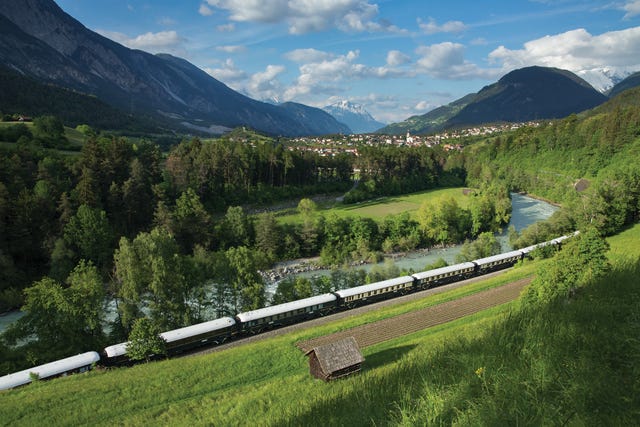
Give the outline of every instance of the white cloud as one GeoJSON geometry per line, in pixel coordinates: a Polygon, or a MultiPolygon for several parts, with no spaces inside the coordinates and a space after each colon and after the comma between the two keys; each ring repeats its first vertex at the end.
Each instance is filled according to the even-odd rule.
{"type": "Polygon", "coordinates": [[[378,14],[378,5],[370,3],[366,0],[207,0],[207,4],[213,7],[228,11],[231,20],[241,22],[286,23],[291,34],[301,34],[335,28],[347,32],[376,31],[402,31],[391,25],[385,25],[372,21],[378,14]]]}
{"type": "Polygon", "coordinates": [[[470,44],[476,46],[483,46],[488,44],[488,42],[485,38],[481,37],[480,37],[472,40],[471,40],[470,44]]]}
{"type": "Polygon", "coordinates": [[[205,16],[210,16],[214,14],[213,10],[209,8],[206,4],[201,4],[198,11],[200,15],[205,16]]]}
{"type": "Polygon", "coordinates": [[[394,67],[405,64],[411,62],[411,58],[407,55],[401,52],[396,50],[392,50],[387,53],[386,63],[390,66],[394,67]]]}
{"type": "Polygon", "coordinates": [[[467,28],[463,22],[459,21],[448,21],[443,24],[439,25],[437,23],[433,18],[429,18],[428,22],[424,23],[418,20],[419,26],[423,32],[427,34],[446,33],[459,33],[463,31],[467,28]]]}
{"type": "Polygon", "coordinates": [[[246,47],[241,45],[229,45],[225,46],[220,46],[216,47],[216,50],[228,53],[235,53],[242,52],[246,50],[246,47]]]}
{"type": "Polygon", "coordinates": [[[574,72],[602,67],[640,68],[640,26],[624,30],[609,32],[594,36],[584,29],[578,29],[555,35],[550,35],[525,43],[522,49],[508,49],[502,45],[489,54],[489,59],[492,63],[500,64],[505,71],[531,65],[537,65],[563,68],[574,72]]]}
{"type": "Polygon", "coordinates": [[[417,61],[418,67],[417,71],[428,75],[435,78],[452,80],[478,78],[494,78],[499,70],[489,69],[483,69],[464,58],[465,46],[459,43],[445,42],[428,46],[421,46],[416,49],[416,53],[422,57],[417,61]]]}
{"type": "Polygon", "coordinates": [[[229,23],[229,24],[220,25],[216,27],[216,30],[219,32],[231,32],[235,30],[235,26],[233,23],[229,23]]]}
{"type": "Polygon", "coordinates": [[[394,77],[407,76],[410,72],[388,66],[374,67],[358,63],[359,51],[350,51],[344,55],[319,55],[323,52],[311,50],[305,50],[305,52],[293,51],[297,54],[291,56],[301,59],[306,54],[310,56],[316,55],[315,60],[300,65],[298,78],[285,92],[283,98],[287,100],[298,99],[303,96],[315,94],[325,94],[332,95],[345,92],[344,84],[350,82],[367,78],[382,79],[394,77]]]}
{"type": "Polygon", "coordinates": [[[434,108],[434,106],[430,103],[427,101],[420,101],[414,108],[415,110],[422,111],[430,110],[434,108]]]}
{"type": "Polygon", "coordinates": [[[237,68],[231,59],[227,59],[219,68],[205,68],[204,71],[224,83],[236,90],[240,90],[242,86],[242,82],[247,79],[247,73],[237,68]]]}
{"type": "Polygon", "coordinates": [[[623,10],[627,12],[623,18],[627,19],[640,15],[640,0],[630,0],[632,1],[627,1],[627,3],[623,6],[623,10]]]}
{"type": "Polygon", "coordinates": [[[294,62],[304,63],[313,62],[318,62],[326,60],[334,56],[333,54],[311,48],[305,49],[297,49],[286,53],[284,56],[288,59],[294,62]]]}
{"type": "Polygon", "coordinates": [[[134,49],[138,49],[154,53],[168,52],[183,55],[184,53],[182,46],[185,41],[176,31],[163,31],[156,33],[149,32],[132,38],[122,33],[99,30],[97,30],[98,33],[130,48],[134,49]]]}
{"type": "Polygon", "coordinates": [[[268,65],[264,71],[256,73],[252,75],[245,90],[251,97],[264,100],[267,99],[279,99],[283,90],[282,85],[277,78],[278,76],[286,71],[285,66],[275,65],[268,65]]]}

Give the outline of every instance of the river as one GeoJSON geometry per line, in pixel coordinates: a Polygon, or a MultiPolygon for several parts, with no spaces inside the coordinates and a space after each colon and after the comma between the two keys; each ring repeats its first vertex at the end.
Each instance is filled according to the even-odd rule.
{"type": "MultiPolygon", "coordinates": [[[[512,192],[512,215],[509,226],[513,225],[517,232],[536,222],[549,218],[558,208],[546,202],[512,192]]],[[[451,264],[456,262],[456,257],[461,249],[461,245],[457,245],[446,248],[417,251],[401,255],[394,258],[394,263],[402,270],[422,271],[428,265],[441,258],[451,264]]],[[[0,316],[0,332],[23,315],[20,311],[16,311],[0,316]]],[[[289,275],[289,277],[298,275],[306,277],[330,274],[330,270],[324,269],[289,275]]],[[[510,250],[507,234],[507,228],[498,238],[504,251],[510,250]]],[[[269,296],[275,291],[276,283],[267,283],[267,290],[269,296]]],[[[376,264],[367,264],[356,267],[368,271],[372,269],[376,264]]],[[[384,266],[384,261],[378,264],[384,266]]]]}
{"type": "MultiPolygon", "coordinates": [[[[508,240],[508,228],[513,225],[518,232],[536,222],[549,218],[558,208],[546,202],[522,194],[512,193],[512,216],[509,224],[497,238],[501,245],[503,252],[511,250],[508,240]]],[[[432,264],[440,258],[444,259],[448,264],[456,263],[456,258],[463,245],[454,245],[449,247],[427,250],[421,250],[396,256],[393,260],[396,266],[403,270],[423,271],[427,265],[432,264]]],[[[326,275],[330,274],[330,270],[322,269],[287,275],[287,277],[309,277],[326,275]]],[[[366,264],[355,267],[369,272],[375,265],[384,266],[385,260],[377,264],[366,264]]],[[[277,283],[268,283],[268,293],[272,295],[277,285],[277,283]]],[[[291,263],[283,263],[283,265],[291,265],[291,263]]]]}

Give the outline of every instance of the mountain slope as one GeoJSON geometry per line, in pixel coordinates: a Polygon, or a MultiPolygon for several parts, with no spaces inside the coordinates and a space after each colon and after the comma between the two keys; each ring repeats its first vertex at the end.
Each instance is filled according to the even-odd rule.
{"type": "Polygon", "coordinates": [[[310,134],[321,134],[323,129],[326,129],[331,126],[337,129],[331,133],[351,134],[352,130],[347,125],[342,122],[338,121],[338,127],[333,124],[338,120],[327,112],[320,109],[307,106],[302,104],[291,102],[287,102],[279,105],[279,106],[293,115],[306,125],[306,129],[305,133],[310,134]]]}
{"type": "Polygon", "coordinates": [[[323,110],[330,114],[340,122],[345,124],[355,133],[368,133],[373,132],[385,126],[385,124],[376,120],[365,110],[363,106],[346,101],[342,101],[324,107],[323,110]]]}
{"type": "MultiPolygon", "coordinates": [[[[22,0],[18,2],[0,2],[0,36],[0,61],[8,67],[36,79],[94,95],[108,103],[127,112],[152,114],[177,120],[173,124],[183,121],[195,122],[200,126],[216,125],[230,127],[245,125],[271,134],[292,135],[304,135],[309,126],[285,109],[253,100],[236,92],[186,61],[169,55],[152,55],[142,51],[129,49],[89,30],[62,10],[51,0],[22,0]]],[[[340,132],[341,126],[337,121],[328,121],[325,128],[315,127],[318,133],[340,132]]]]}
{"type": "Polygon", "coordinates": [[[402,134],[409,132],[416,134],[422,134],[436,132],[442,130],[448,121],[463,108],[467,105],[475,98],[476,94],[469,94],[461,98],[446,105],[437,108],[425,114],[417,116],[413,116],[402,122],[391,124],[379,130],[379,133],[390,134],[402,134]]]}
{"type": "Polygon", "coordinates": [[[607,97],[597,91],[584,80],[569,71],[552,68],[534,66],[512,71],[493,84],[485,87],[477,93],[467,95],[445,106],[440,107],[424,115],[411,117],[403,122],[390,125],[380,130],[381,133],[400,134],[408,131],[414,133],[428,133],[454,127],[460,127],[499,122],[522,122],[540,119],[560,118],[592,108],[606,101],[607,97]]]}
{"type": "Polygon", "coordinates": [[[628,77],[617,84],[610,90],[608,94],[610,98],[612,98],[627,90],[635,87],[640,86],[640,72],[636,72],[628,77]]]}
{"type": "Polygon", "coordinates": [[[560,118],[592,108],[606,101],[607,97],[598,92],[585,81],[569,71],[552,68],[534,66],[513,71],[505,75],[496,83],[482,89],[470,103],[461,109],[459,113],[447,121],[447,126],[471,125],[495,122],[522,122],[541,119],[560,118]]]}
{"type": "Polygon", "coordinates": [[[0,105],[4,113],[12,113],[25,114],[29,116],[40,116],[54,113],[66,124],[74,127],[80,124],[87,124],[98,129],[119,130],[134,132],[154,133],[163,128],[165,124],[140,115],[134,117],[110,106],[93,96],[89,96],[50,84],[43,84],[0,65],[0,105]]]}

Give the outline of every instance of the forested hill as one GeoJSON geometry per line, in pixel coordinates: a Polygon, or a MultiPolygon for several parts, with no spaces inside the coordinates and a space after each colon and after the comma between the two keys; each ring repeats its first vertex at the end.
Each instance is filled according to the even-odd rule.
{"type": "Polygon", "coordinates": [[[573,115],[561,120],[546,122],[538,127],[526,127],[510,133],[490,138],[481,143],[467,147],[461,157],[467,172],[468,184],[472,185],[496,179],[504,180],[510,188],[534,193],[571,207],[574,213],[575,226],[596,225],[604,234],[610,234],[639,220],[640,196],[640,120],[640,87],[625,92],[602,105],[580,115],[573,115]]]}

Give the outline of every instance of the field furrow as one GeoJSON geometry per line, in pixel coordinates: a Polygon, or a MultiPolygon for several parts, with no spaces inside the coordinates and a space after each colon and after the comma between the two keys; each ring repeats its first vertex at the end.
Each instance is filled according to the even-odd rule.
{"type": "Polygon", "coordinates": [[[297,347],[306,352],[318,346],[332,342],[353,335],[361,348],[373,345],[390,339],[409,334],[472,314],[516,299],[520,294],[523,288],[531,281],[530,277],[495,288],[441,304],[372,323],[356,327],[310,340],[297,343],[297,347]]]}

